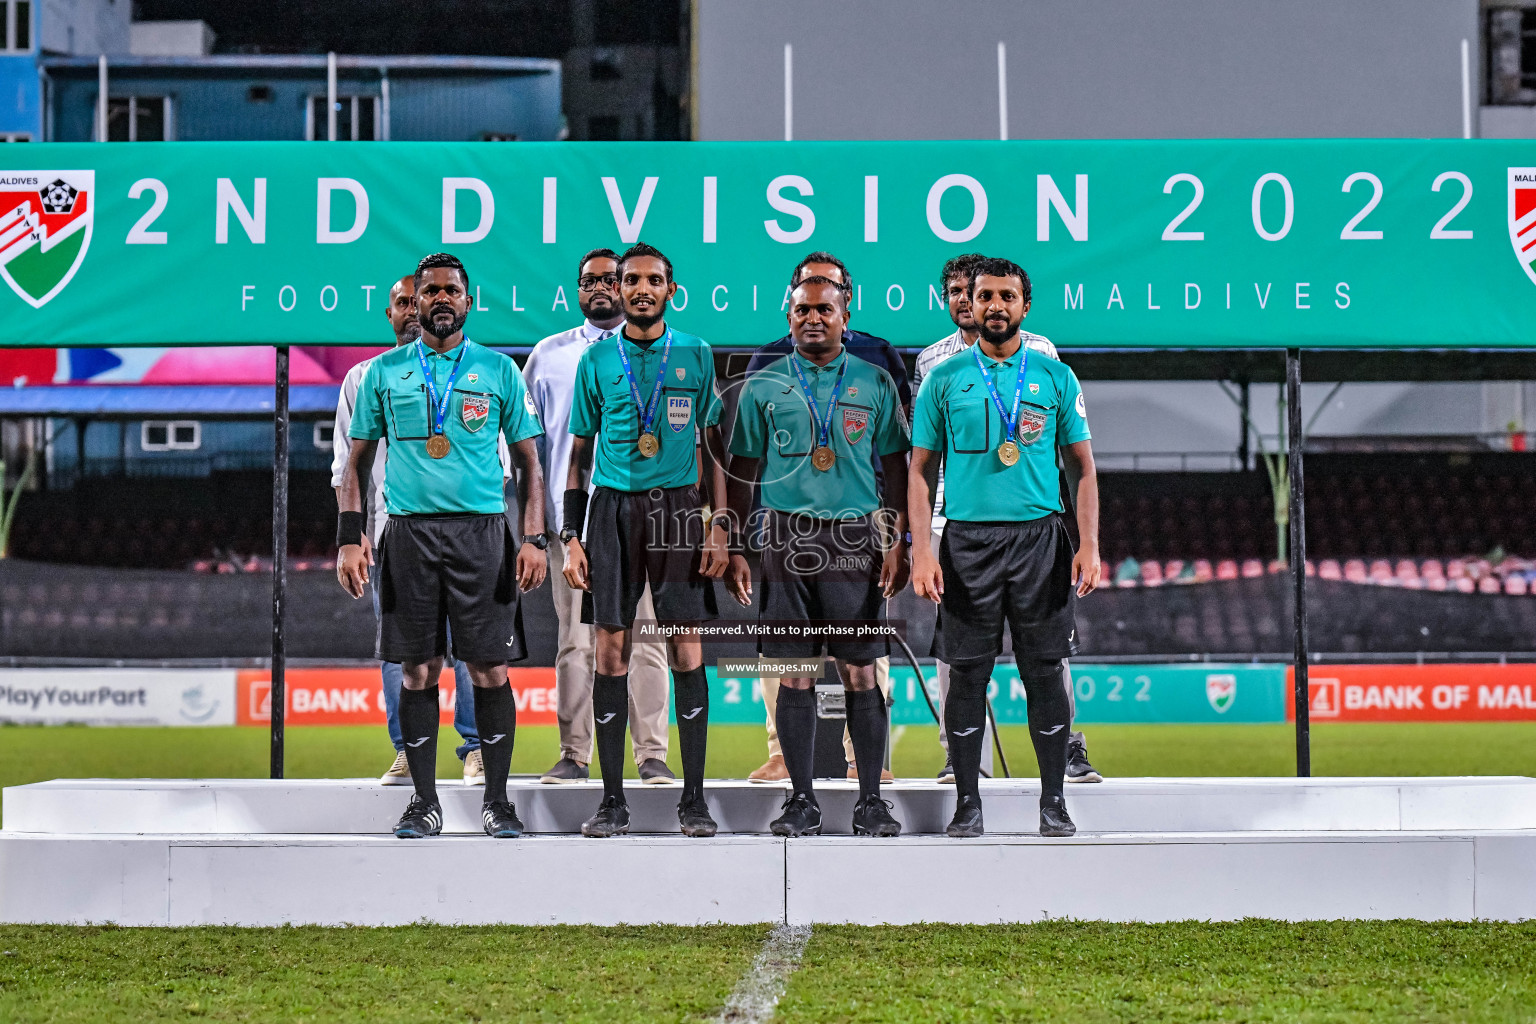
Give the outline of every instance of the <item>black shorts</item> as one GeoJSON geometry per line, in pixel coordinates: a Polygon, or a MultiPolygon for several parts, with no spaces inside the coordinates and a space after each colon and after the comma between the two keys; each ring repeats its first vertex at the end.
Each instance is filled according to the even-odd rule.
{"type": "MultiPolygon", "coordinates": [[[[878,533],[871,516],[830,520],[766,510],[762,536],[762,582],[760,602],[760,623],[805,625],[833,622],[844,628],[881,625],[882,594],[879,581],[882,559],[878,533]]],[[[820,654],[863,663],[888,655],[888,642],[883,636],[854,634],[796,640],[762,639],[757,647],[761,656],[775,658],[813,657],[820,654]]]]}
{"type": "Polygon", "coordinates": [[[696,486],[638,492],[624,492],[598,486],[592,494],[585,530],[590,589],[582,601],[582,621],[613,629],[628,629],[633,625],[637,605],[648,582],[658,623],[683,623],[715,619],[718,613],[713,580],[699,572],[704,534],[701,497],[696,486]]]}
{"type": "Polygon", "coordinates": [[[1001,654],[1004,620],[1010,628],[1015,658],[1058,659],[1076,655],[1075,590],[1070,580],[1073,553],[1066,528],[1057,514],[1035,520],[1015,523],[982,523],[948,520],[938,552],[944,589],[930,654],[950,664],[994,658],[1001,654]]]}
{"type": "Polygon", "coordinates": [[[503,663],[526,658],[515,572],[516,545],[512,542],[510,524],[504,514],[468,514],[447,516],[391,516],[385,528],[377,560],[381,612],[376,655],[383,661],[422,663],[448,653],[450,632],[454,658],[471,663],[503,663]]]}

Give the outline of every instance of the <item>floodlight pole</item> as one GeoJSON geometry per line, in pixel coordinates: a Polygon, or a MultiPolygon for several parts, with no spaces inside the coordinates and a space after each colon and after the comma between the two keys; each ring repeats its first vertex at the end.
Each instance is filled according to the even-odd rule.
{"type": "Polygon", "coordinates": [[[1296,772],[1298,777],[1309,777],[1311,772],[1308,671],[1308,634],[1307,630],[1305,524],[1303,468],[1303,423],[1301,405],[1301,369],[1299,348],[1286,351],[1286,379],[1289,455],[1289,496],[1290,566],[1294,588],[1294,708],[1296,732],[1296,772]]]}
{"type": "Polygon", "coordinates": [[[286,603],[286,555],[288,540],[289,449],[289,346],[276,346],[274,428],[272,627],[270,689],[270,778],[284,779],[286,694],[285,689],[286,650],[285,631],[286,603]]]}

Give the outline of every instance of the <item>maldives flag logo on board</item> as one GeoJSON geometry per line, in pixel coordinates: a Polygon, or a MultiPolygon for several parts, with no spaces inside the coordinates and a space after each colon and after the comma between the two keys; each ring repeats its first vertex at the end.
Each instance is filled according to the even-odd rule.
{"type": "Polygon", "coordinates": [[[1523,270],[1536,284],[1536,167],[1509,168],[1509,223],[1511,239],[1517,257],[1523,270]]]}
{"type": "Polygon", "coordinates": [[[38,171],[0,171],[0,274],[18,296],[35,308],[41,308],[68,284],[83,260],[91,240],[94,200],[94,170],[42,170],[38,171]]]}

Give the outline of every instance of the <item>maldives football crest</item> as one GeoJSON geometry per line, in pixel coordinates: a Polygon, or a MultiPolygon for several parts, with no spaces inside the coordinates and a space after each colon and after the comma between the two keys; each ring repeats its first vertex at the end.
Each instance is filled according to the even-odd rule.
{"type": "Polygon", "coordinates": [[[1536,167],[1509,168],[1509,223],[1511,240],[1517,257],[1524,272],[1536,284],[1536,167]]]}
{"type": "Polygon", "coordinates": [[[461,415],[463,424],[469,432],[475,432],[482,428],[488,420],[490,401],[489,396],[478,396],[464,395],[462,402],[461,415]]]}
{"type": "Polygon", "coordinates": [[[0,171],[0,274],[16,294],[36,309],[44,305],[68,284],[83,260],[91,240],[94,203],[94,170],[0,171]]]}
{"type": "Polygon", "coordinates": [[[850,445],[856,445],[862,440],[866,432],[869,419],[869,411],[848,409],[844,408],[842,412],[842,428],[845,438],[850,445]]]}

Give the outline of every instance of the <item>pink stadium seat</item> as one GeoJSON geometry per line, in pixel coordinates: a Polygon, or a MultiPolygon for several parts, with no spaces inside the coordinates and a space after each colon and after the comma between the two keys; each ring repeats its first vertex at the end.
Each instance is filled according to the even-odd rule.
{"type": "Polygon", "coordinates": [[[1426,559],[1422,564],[1420,569],[1421,575],[1425,580],[1431,580],[1437,578],[1443,579],[1445,575],[1442,563],[1437,559],[1426,559]]]}
{"type": "Polygon", "coordinates": [[[1360,559],[1348,559],[1344,565],[1344,577],[1348,582],[1363,583],[1368,581],[1365,563],[1360,559]]]}
{"type": "Polygon", "coordinates": [[[1283,573],[1289,568],[1287,563],[1278,559],[1270,561],[1267,566],[1267,572],[1272,575],[1283,573]]]}
{"type": "Polygon", "coordinates": [[[1477,592],[1485,594],[1496,594],[1500,593],[1502,589],[1498,578],[1491,575],[1483,577],[1477,584],[1477,592]]]}
{"type": "Polygon", "coordinates": [[[1217,565],[1216,571],[1217,579],[1222,580],[1234,580],[1239,578],[1239,571],[1237,562],[1231,558],[1221,560],[1217,565]]]}
{"type": "Polygon", "coordinates": [[[1330,558],[1328,559],[1323,559],[1319,564],[1318,574],[1321,579],[1337,581],[1343,578],[1341,567],[1337,560],[1330,558]]]}
{"type": "Polygon", "coordinates": [[[1529,591],[1528,583],[1524,576],[1512,575],[1505,579],[1503,591],[1506,595],[1517,596],[1525,596],[1529,591]]]}
{"type": "Polygon", "coordinates": [[[1194,577],[1196,582],[1209,582],[1213,577],[1212,565],[1208,559],[1197,559],[1194,563],[1194,577]]]}
{"type": "Polygon", "coordinates": [[[1141,565],[1143,586],[1152,587],[1160,586],[1164,581],[1161,567],[1156,560],[1146,560],[1141,565]]]}
{"type": "Polygon", "coordinates": [[[1263,576],[1263,563],[1257,559],[1247,559],[1242,564],[1241,574],[1243,578],[1258,578],[1263,576]]]}

